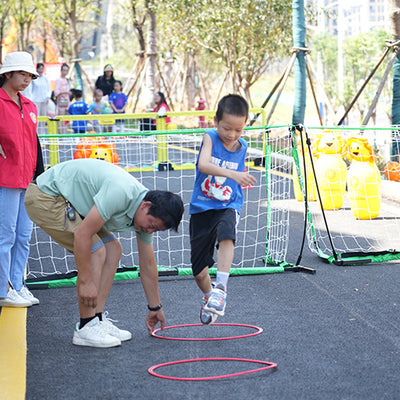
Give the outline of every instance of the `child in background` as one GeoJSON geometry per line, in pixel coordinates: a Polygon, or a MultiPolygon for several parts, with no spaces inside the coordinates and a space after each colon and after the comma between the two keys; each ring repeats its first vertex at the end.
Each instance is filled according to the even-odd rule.
{"type": "MultiPolygon", "coordinates": [[[[114,83],[114,91],[110,94],[109,99],[110,106],[114,114],[119,114],[124,113],[127,105],[127,97],[122,91],[122,82],[117,79],[114,83]]],[[[116,120],[116,124],[113,127],[112,131],[116,133],[118,124],[120,127],[120,131],[122,132],[124,128],[124,120],[116,120]]]]}
{"type": "MultiPolygon", "coordinates": [[[[71,104],[68,109],[68,114],[73,115],[84,115],[88,113],[89,109],[88,105],[82,100],[83,95],[82,90],[76,89],[73,91],[76,101],[71,104]]],[[[87,129],[87,120],[81,120],[79,121],[73,121],[73,127],[74,133],[85,133],[87,129]]]]}
{"type": "MultiPolygon", "coordinates": [[[[157,112],[159,117],[164,117],[166,113],[166,112],[170,111],[165,98],[164,94],[161,92],[157,92],[154,97],[155,105],[153,112],[157,112]]],[[[167,126],[171,121],[170,117],[165,117],[166,121],[165,121],[167,126]]],[[[153,123],[154,127],[153,128],[155,131],[156,127],[156,120],[154,120],[153,123]]]]}
{"type": "MultiPolygon", "coordinates": [[[[106,101],[102,100],[103,96],[103,91],[100,89],[96,89],[94,92],[94,98],[93,102],[89,105],[89,112],[94,115],[99,114],[108,114],[110,113],[110,109],[109,105],[106,101]]],[[[94,130],[98,133],[102,133],[102,128],[100,125],[98,120],[94,120],[92,121],[94,130]]]]}
{"type": "Polygon", "coordinates": [[[204,324],[214,323],[218,315],[224,316],[228,278],[234,254],[234,245],[236,238],[236,230],[243,201],[242,186],[249,186],[255,184],[256,179],[245,171],[245,159],[247,148],[247,142],[241,138],[248,116],[248,105],[245,99],[238,95],[227,95],[220,100],[214,121],[216,129],[207,130],[204,135],[196,165],[196,178],[189,209],[190,221],[191,260],[194,277],[197,284],[203,293],[203,298],[200,313],[200,321],[204,324]],[[211,284],[209,269],[214,263],[213,255],[216,241],[218,250],[217,257],[217,273],[215,286],[211,284]]]}
{"type": "MultiPolygon", "coordinates": [[[[206,109],[205,100],[201,98],[197,101],[198,105],[195,109],[196,110],[204,110],[206,109]]],[[[207,126],[206,120],[204,115],[200,115],[199,118],[199,128],[206,128],[207,126]]]]}

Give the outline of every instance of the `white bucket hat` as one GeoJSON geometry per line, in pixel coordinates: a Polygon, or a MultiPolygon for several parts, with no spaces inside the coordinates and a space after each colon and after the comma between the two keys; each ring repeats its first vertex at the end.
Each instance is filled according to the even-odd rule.
{"type": "Polygon", "coordinates": [[[0,70],[0,75],[8,72],[17,71],[22,71],[27,72],[35,76],[35,78],[39,75],[36,70],[35,66],[34,66],[32,57],[30,53],[22,51],[16,51],[18,52],[13,52],[6,55],[3,63],[0,70]]]}

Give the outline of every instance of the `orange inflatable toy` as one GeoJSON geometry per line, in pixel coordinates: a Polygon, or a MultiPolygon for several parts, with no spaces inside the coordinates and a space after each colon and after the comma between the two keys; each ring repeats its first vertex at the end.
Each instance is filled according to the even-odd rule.
{"type": "Polygon", "coordinates": [[[387,163],[384,169],[384,174],[387,180],[396,181],[400,181],[400,163],[393,161],[387,163]]]}
{"type": "Polygon", "coordinates": [[[380,214],[381,191],[381,175],[375,163],[376,158],[373,150],[366,138],[353,137],[348,139],[348,152],[351,165],[348,171],[347,181],[349,198],[353,215],[358,219],[363,220],[376,218],[380,214]]]}
{"type": "Polygon", "coordinates": [[[87,137],[81,139],[79,143],[77,144],[75,153],[74,154],[74,159],[89,158],[93,158],[107,161],[116,165],[118,165],[119,160],[119,156],[113,143],[108,143],[105,138],[93,137],[87,137]]]}

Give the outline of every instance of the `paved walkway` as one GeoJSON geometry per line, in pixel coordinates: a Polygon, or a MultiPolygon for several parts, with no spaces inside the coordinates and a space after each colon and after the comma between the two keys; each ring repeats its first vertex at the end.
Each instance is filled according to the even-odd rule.
{"type": "MultiPolygon", "coordinates": [[[[287,400],[340,400],[347,399],[356,400],[397,399],[400,388],[400,294],[398,289],[399,263],[345,267],[323,264],[312,255],[307,255],[302,264],[316,268],[316,275],[288,272],[279,274],[232,277],[229,281],[226,315],[217,322],[248,324],[259,326],[265,331],[260,335],[236,340],[201,342],[184,342],[159,339],[149,336],[144,325],[146,309],[143,291],[139,280],[114,283],[107,307],[111,317],[119,320],[119,327],[132,330],[134,339],[115,349],[99,349],[81,348],[71,345],[73,329],[78,317],[75,288],[66,288],[34,291],[41,301],[40,306],[29,309],[27,324],[28,349],[27,400],[80,399],[176,399],[180,400],[212,398],[218,393],[232,400],[269,398],[287,400]],[[147,371],[149,367],[165,362],[203,357],[238,357],[279,363],[277,370],[208,382],[180,382],[153,377],[147,371]]],[[[192,278],[161,278],[160,289],[168,326],[197,323],[201,295],[192,278]]],[[[204,363],[169,367],[157,372],[175,376],[193,377],[224,374],[255,367],[231,363],[204,363]]],[[[250,331],[232,327],[220,332],[212,327],[197,327],[187,331],[167,332],[189,337],[220,336],[236,336],[250,331]]]]}

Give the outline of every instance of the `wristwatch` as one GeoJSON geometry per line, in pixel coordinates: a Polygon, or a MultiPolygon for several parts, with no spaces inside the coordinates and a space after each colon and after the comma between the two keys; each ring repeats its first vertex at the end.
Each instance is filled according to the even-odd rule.
{"type": "Polygon", "coordinates": [[[157,311],[161,309],[162,308],[162,304],[160,302],[160,304],[154,307],[150,307],[148,304],[147,306],[150,311],[157,311]]]}

